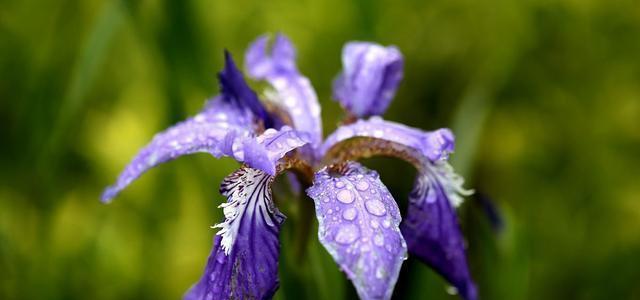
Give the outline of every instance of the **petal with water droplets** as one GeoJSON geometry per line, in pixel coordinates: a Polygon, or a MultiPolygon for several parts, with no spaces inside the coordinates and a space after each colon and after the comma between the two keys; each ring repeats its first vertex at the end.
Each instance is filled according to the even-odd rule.
{"type": "Polygon", "coordinates": [[[477,292],[476,287],[471,278],[466,260],[464,242],[458,223],[454,208],[447,197],[445,189],[440,181],[429,170],[419,175],[409,200],[409,207],[407,217],[401,225],[402,233],[406,240],[411,254],[424,261],[441,274],[455,287],[457,291],[464,299],[471,300],[477,299],[477,292]]]}
{"type": "Polygon", "coordinates": [[[247,110],[227,102],[218,97],[206,104],[204,110],[195,116],[177,124],[156,135],[150,143],[142,149],[138,153],[120,175],[114,185],[107,188],[102,196],[102,202],[108,202],[133,181],[148,170],[160,164],[185,155],[201,152],[209,153],[216,157],[227,156],[232,156],[229,145],[233,140],[250,136],[252,129],[251,113],[247,110]]]}
{"type": "Polygon", "coordinates": [[[406,257],[406,245],[399,229],[401,218],[397,204],[385,186],[381,182],[377,173],[367,169],[354,161],[343,166],[337,171],[331,171],[326,168],[316,173],[312,187],[307,190],[308,195],[314,199],[319,226],[319,238],[321,242],[355,286],[361,299],[390,299],[402,264],[406,257]]]}
{"type": "Polygon", "coordinates": [[[274,177],[260,170],[245,167],[238,170],[224,179],[219,191],[229,200],[220,206],[224,209],[225,221],[215,226],[221,229],[214,239],[214,246],[209,258],[202,278],[187,293],[184,298],[190,300],[219,299],[270,299],[278,288],[278,281],[279,229],[285,218],[277,209],[272,201],[271,186],[274,177]]]}
{"type": "Polygon", "coordinates": [[[292,44],[286,36],[278,33],[271,49],[267,48],[268,36],[259,37],[250,46],[246,53],[245,60],[249,76],[255,79],[268,81],[274,90],[274,93],[266,93],[268,99],[274,102],[277,106],[288,114],[296,130],[308,133],[310,138],[310,143],[314,148],[320,145],[322,137],[322,129],[320,115],[320,107],[315,91],[307,77],[303,76],[297,69],[295,61],[295,50],[292,44]]]}
{"type": "Polygon", "coordinates": [[[373,116],[370,120],[361,120],[353,124],[343,126],[328,137],[321,150],[329,162],[344,160],[351,160],[378,155],[394,156],[409,161],[418,169],[419,173],[408,209],[408,219],[404,220],[401,227],[411,255],[415,255],[438,272],[457,288],[462,296],[470,300],[476,299],[477,294],[466,260],[462,234],[457,223],[454,207],[461,203],[463,196],[472,193],[462,187],[464,180],[456,174],[446,160],[454,148],[454,137],[448,129],[442,129],[430,132],[425,132],[404,125],[383,120],[373,116]]]}
{"type": "Polygon", "coordinates": [[[333,86],[333,97],[340,102],[345,109],[357,117],[361,118],[376,115],[383,115],[393,98],[397,88],[403,76],[403,56],[395,46],[384,47],[375,43],[363,42],[350,42],[344,46],[342,54],[343,71],[335,78],[333,86]]]}

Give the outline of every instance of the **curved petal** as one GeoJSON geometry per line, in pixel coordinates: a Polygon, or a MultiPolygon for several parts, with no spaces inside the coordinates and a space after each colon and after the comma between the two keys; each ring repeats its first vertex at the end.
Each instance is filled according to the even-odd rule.
{"type": "Polygon", "coordinates": [[[411,253],[427,263],[453,285],[464,299],[477,299],[477,290],[471,278],[466,260],[464,242],[452,204],[448,199],[446,190],[435,174],[430,171],[425,171],[419,175],[409,199],[409,207],[407,217],[401,225],[402,233],[406,240],[411,253]]]}
{"type": "Polygon", "coordinates": [[[350,160],[377,155],[395,156],[408,161],[416,167],[420,174],[416,182],[408,210],[408,219],[401,226],[410,254],[415,255],[433,268],[454,285],[465,299],[476,299],[477,293],[469,272],[465,254],[463,239],[453,207],[460,205],[463,196],[472,193],[463,188],[463,179],[455,173],[446,161],[448,154],[454,150],[454,139],[452,133],[447,129],[425,132],[396,123],[385,121],[379,118],[372,118],[367,121],[361,120],[353,124],[344,126],[328,137],[320,150],[328,158],[328,162],[350,160]]]}
{"type": "Polygon", "coordinates": [[[260,169],[271,175],[275,175],[277,162],[289,152],[295,149],[306,145],[309,141],[308,135],[304,133],[296,131],[288,126],[283,126],[280,130],[270,129],[266,130],[262,135],[256,138],[245,138],[242,145],[243,153],[242,158],[236,157],[239,161],[242,161],[252,167],[260,169]]]}
{"type": "Polygon", "coordinates": [[[333,97],[340,102],[345,109],[357,117],[361,118],[376,115],[382,115],[386,110],[392,99],[403,76],[403,56],[395,46],[384,47],[377,44],[365,42],[350,42],[344,46],[342,54],[343,71],[334,79],[333,92],[333,97]]]}
{"type": "Polygon", "coordinates": [[[227,176],[220,187],[220,192],[229,200],[219,206],[224,209],[225,221],[213,227],[221,229],[214,238],[214,246],[209,258],[202,278],[187,293],[184,298],[189,300],[204,299],[268,299],[272,297],[279,285],[278,281],[279,229],[285,218],[275,206],[272,200],[271,187],[274,177],[260,170],[244,167],[227,176]]]}
{"type": "Polygon", "coordinates": [[[354,123],[340,127],[326,139],[319,152],[323,155],[341,142],[351,138],[366,137],[379,139],[405,146],[420,152],[421,155],[432,161],[444,160],[448,159],[448,154],[454,151],[454,137],[450,130],[445,128],[427,132],[398,123],[387,121],[379,117],[373,117],[368,120],[359,120],[354,123]]]}
{"type": "Polygon", "coordinates": [[[307,190],[308,195],[314,199],[319,226],[319,238],[321,242],[353,283],[361,299],[390,299],[402,264],[406,257],[406,245],[399,229],[401,218],[398,207],[388,190],[381,182],[377,173],[367,169],[355,162],[350,162],[335,171],[325,168],[316,174],[312,187],[307,190]]]}
{"type": "Polygon", "coordinates": [[[157,165],[184,155],[200,152],[210,153],[215,157],[229,156],[252,167],[262,170],[271,175],[275,175],[277,162],[287,153],[292,150],[308,143],[308,138],[304,133],[300,133],[287,126],[282,127],[280,131],[273,129],[266,130],[261,136],[253,137],[249,124],[244,124],[241,120],[248,115],[228,109],[235,107],[216,99],[218,105],[209,103],[203,112],[156,135],[153,140],[136,155],[132,161],[120,175],[115,185],[107,188],[102,196],[102,202],[108,202],[112,199],[123,189],[149,169],[157,165]]]}
{"type": "Polygon", "coordinates": [[[231,156],[229,144],[237,138],[250,136],[252,130],[251,115],[248,111],[224,101],[221,97],[217,98],[207,103],[204,110],[195,116],[177,124],[162,132],[157,134],[149,144],[142,149],[138,153],[119,176],[116,183],[105,190],[102,196],[102,202],[108,202],[132,182],[152,167],[184,155],[200,152],[209,153],[216,157],[231,156]]]}
{"type": "Polygon", "coordinates": [[[252,43],[246,53],[245,60],[249,76],[257,80],[267,80],[275,91],[267,94],[268,98],[280,108],[287,112],[296,130],[308,133],[310,138],[311,145],[315,147],[321,143],[322,135],[322,129],[320,115],[320,106],[315,92],[308,79],[298,72],[295,62],[295,49],[287,37],[278,33],[269,54],[268,44],[268,36],[262,36],[252,43]]]}

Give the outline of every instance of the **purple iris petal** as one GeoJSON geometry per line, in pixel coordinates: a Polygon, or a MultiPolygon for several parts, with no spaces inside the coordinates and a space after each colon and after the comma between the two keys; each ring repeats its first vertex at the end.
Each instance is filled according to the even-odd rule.
{"type": "MultiPolygon", "coordinates": [[[[353,124],[342,126],[327,138],[320,151],[323,155],[335,147],[341,147],[340,142],[354,138],[365,137],[381,141],[392,142],[379,149],[375,149],[361,156],[368,156],[374,153],[392,153],[391,150],[398,150],[394,154],[413,163],[422,175],[417,179],[408,212],[409,220],[405,220],[402,226],[404,236],[407,240],[410,254],[414,254],[441,274],[454,285],[465,299],[473,300],[478,297],[468,269],[462,237],[453,207],[462,201],[461,195],[468,195],[472,192],[462,188],[463,179],[457,175],[446,161],[448,154],[454,150],[454,137],[448,129],[442,129],[431,132],[426,132],[374,117],[367,121],[361,120],[353,124]]],[[[373,142],[371,147],[380,147],[373,142]]],[[[350,151],[347,149],[337,148],[341,151],[350,151]]]]}
{"type": "Polygon", "coordinates": [[[235,157],[254,168],[260,169],[271,175],[275,175],[277,162],[287,153],[308,143],[309,139],[307,134],[294,130],[288,126],[283,126],[280,130],[268,129],[260,136],[256,138],[245,138],[243,142],[243,158],[235,157]]]}
{"type": "Polygon", "coordinates": [[[316,173],[313,186],[307,190],[308,195],[314,199],[319,226],[319,238],[321,242],[353,283],[361,299],[390,299],[402,264],[406,257],[406,245],[399,229],[401,218],[397,204],[385,186],[381,182],[377,173],[367,169],[355,162],[350,162],[340,168],[338,176],[326,168],[316,173]]]}
{"type": "Polygon", "coordinates": [[[220,299],[270,299],[278,288],[279,229],[285,218],[276,208],[272,200],[271,187],[274,177],[256,169],[242,168],[229,175],[221,184],[220,191],[229,200],[222,205],[226,219],[223,223],[216,225],[215,228],[222,228],[214,238],[214,246],[209,258],[202,278],[187,293],[184,298],[189,300],[220,299]]]}
{"type": "Polygon", "coordinates": [[[411,254],[416,256],[444,276],[446,280],[456,287],[457,291],[464,299],[471,300],[477,299],[477,290],[469,272],[464,249],[464,242],[453,207],[447,197],[446,191],[439,181],[432,175],[427,173],[419,175],[409,200],[409,207],[407,217],[401,225],[402,233],[406,240],[411,254]]]}
{"type": "Polygon", "coordinates": [[[319,151],[322,156],[332,147],[342,141],[356,137],[368,137],[381,139],[400,144],[416,150],[431,161],[446,160],[448,156],[454,149],[454,137],[450,130],[445,128],[427,132],[401,124],[384,120],[379,117],[373,117],[368,120],[359,120],[355,123],[340,127],[326,139],[319,151]]]}
{"type": "Polygon", "coordinates": [[[254,92],[246,83],[242,74],[237,68],[230,53],[225,50],[225,66],[218,76],[221,87],[222,94],[227,102],[234,103],[240,107],[247,107],[252,111],[256,118],[264,122],[265,128],[273,128],[277,126],[278,120],[275,120],[267,111],[254,92]]]}
{"type": "Polygon", "coordinates": [[[342,57],[343,69],[334,82],[333,97],[341,103],[346,110],[359,118],[375,115],[382,115],[386,110],[392,99],[403,76],[403,56],[395,46],[384,47],[377,44],[365,42],[350,42],[343,47],[342,57]]]}
{"type": "Polygon", "coordinates": [[[238,137],[248,137],[252,130],[251,113],[237,106],[224,101],[220,96],[213,100],[209,101],[202,112],[191,118],[179,123],[156,135],[151,142],[140,151],[123,171],[114,185],[106,189],[102,196],[102,202],[108,202],[133,181],[152,167],[184,155],[200,152],[209,153],[216,157],[232,154],[227,151],[229,140],[238,137]]]}
{"type": "Polygon", "coordinates": [[[287,37],[281,34],[277,34],[270,52],[267,46],[269,36],[262,36],[252,43],[245,55],[246,67],[251,78],[268,81],[274,89],[276,93],[267,94],[268,98],[289,114],[296,130],[309,133],[311,140],[311,145],[315,147],[320,144],[322,136],[322,129],[320,115],[320,108],[316,94],[308,79],[298,72],[295,62],[295,49],[287,37]]]}

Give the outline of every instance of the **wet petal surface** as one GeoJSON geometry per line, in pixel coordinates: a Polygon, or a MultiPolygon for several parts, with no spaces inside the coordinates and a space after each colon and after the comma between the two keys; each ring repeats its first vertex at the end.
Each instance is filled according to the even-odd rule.
{"type": "Polygon", "coordinates": [[[229,200],[220,206],[224,209],[225,221],[213,227],[221,228],[214,239],[214,246],[207,263],[204,274],[198,283],[191,288],[184,298],[189,300],[204,299],[267,299],[272,297],[278,287],[279,229],[285,218],[274,205],[271,193],[271,185],[273,181],[273,177],[260,170],[245,167],[238,170],[224,179],[219,191],[229,200]]]}
{"type": "Polygon", "coordinates": [[[343,71],[335,78],[333,86],[333,97],[340,102],[345,109],[355,116],[361,118],[376,115],[382,115],[386,110],[395,95],[398,86],[403,76],[403,56],[395,46],[384,47],[375,43],[363,42],[350,42],[344,46],[342,54],[343,71]]]}
{"type": "Polygon", "coordinates": [[[177,124],[156,135],[148,145],[141,149],[120,175],[114,185],[107,188],[102,196],[102,202],[108,202],[133,181],[148,170],[162,163],[172,160],[181,156],[200,152],[209,153],[215,157],[232,156],[229,145],[236,139],[250,136],[253,130],[252,128],[251,113],[218,97],[207,103],[204,110],[195,116],[177,124]]]}
{"type": "Polygon", "coordinates": [[[419,175],[416,181],[411,197],[407,215],[401,226],[404,237],[407,241],[409,253],[415,255],[438,272],[452,284],[465,299],[474,299],[478,296],[467,265],[462,234],[460,230],[454,208],[462,202],[462,196],[473,193],[462,188],[464,180],[456,174],[446,160],[450,152],[454,151],[454,137],[448,129],[442,129],[430,132],[426,132],[396,123],[385,121],[379,118],[372,118],[366,121],[362,120],[350,125],[343,126],[330,135],[321,149],[322,153],[328,156],[338,155],[338,160],[363,158],[378,155],[394,156],[406,160],[414,165],[418,170],[419,175]]]}
{"type": "Polygon", "coordinates": [[[245,60],[249,76],[257,80],[266,80],[274,90],[266,93],[267,98],[288,114],[295,129],[309,134],[311,145],[315,147],[321,143],[322,135],[322,128],[320,116],[320,107],[315,91],[307,77],[303,76],[297,69],[295,61],[295,50],[292,44],[285,35],[277,34],[270,50],[268,46],[269,36],[262,36],[252,43],[246,53],[245,60]]]}
{"type": "Polygon", "coordinates": [[[390,298],[402,264],[406,257],[406,245],[399,229],[401,218],[397,204],[385,186],[381,182],[377,173],[367,169],[355,162],[350,162],[341,168],[338,174],[325,168],[317,173],[312,187],[307,190],[308,195],[314,199],[319,226],[319,238],[321,242],[355,286],[361,299],[386,299],[390,298]]]}

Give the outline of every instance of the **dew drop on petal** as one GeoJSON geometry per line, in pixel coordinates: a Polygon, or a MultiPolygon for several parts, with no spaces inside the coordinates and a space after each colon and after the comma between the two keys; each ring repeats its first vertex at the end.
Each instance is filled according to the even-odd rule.
{"type": "Polygon", "coordinates": [[[381,216],[385,215],[386,211],[384,204],[380,201],[376,199],[375,199],[365,202],[365,207],[368,212],[372,214],[377,216],[381,216]]]}
{"type": "Polygon", "coordinates": [[[350,244],[357,240],[358,239],[360,235],[359,230],[357,226],[352,224],[346,224],[339,229],[338,232],[335,237],[335,241],[342,244],[350,244]]]}
{"type": "Polygon", "coordinates": [[[344,210],[342,215],[344,219],[350,221],[354,220],[357,216],[357,211],[355,208],[351,207],[344,210]]]}
{"type": "Polygon", "coordinates": [[[374,219],[370,221],[370,223],[371,227],[375,229],[379,228],[379,222],[376,220],[374,219]]]}
{"type": "Polygon", "coordinates": [[[294,140],[296,139],[291,138],[287,138],[286,141],[287,144],[291,147],[297,147],[299,145],[298,141],[294,140]]]}
{"type": "Polygon", "coordinates": [[[338,201],[348,204],[353,202],[354,200],[354,198],[352,192],[349,190],[341,190],[341,191],[337,193],[336,197],[338,201]]]}
{"type": "Polygon", "coordinates": [[[384,268],[385,267],[379,266],[376,270],[375,276],[376,278],[381,279],[385,277],[386,273],[386,272],[384,268]]]}
{"type": "Polygon", "coordinates": [[[457,295],[458,293],[458,291],[456,287],[452,286],[448,286],[446,289],[446,292],[451,295],[457,295]]]}
{"type": "Polygon", "coordinates": [[[369,187],[369,185],[367,181],[363,180],[361,181],[359,181],[356,185],[356,189],[358,189],[360,191],[364,191],[368,189],[369,187]]]}
{"type": "Polygon", "coordinates": [[[340,181],[336,181],[334,185],[337,188],[343,188],[345,186],[344,182],[340,181]]]}
{"type": "Polygon", "coordinates": [[[389,219],[385,219],[383,222],[383,224],[382,224],[384,228],[389,228],[391,224],[390,220],[389,219]]]}
{"type": "Polygon", "coordinates": [[[384,244],[384,238],[382,234],[376,234],[373,239],[374,244],[377,246],[383,246],[384,244]]]}

